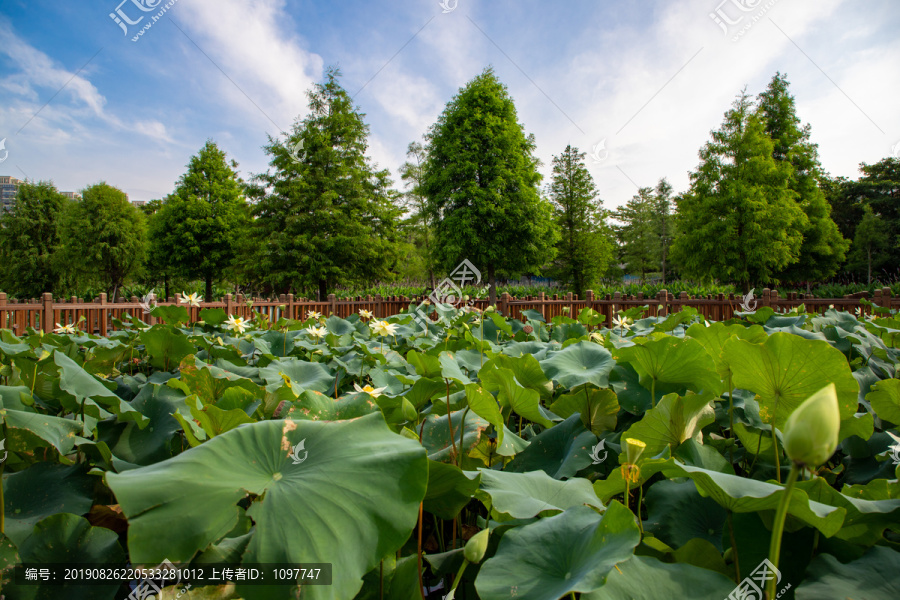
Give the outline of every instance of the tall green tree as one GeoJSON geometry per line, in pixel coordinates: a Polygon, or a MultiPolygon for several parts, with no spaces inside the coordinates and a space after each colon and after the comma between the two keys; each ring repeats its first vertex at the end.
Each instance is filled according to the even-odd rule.
{"type": "Polygon", "coordinates": [[[673,206],[672,187],[665,178],[659,180],[654,193],[653,212],[653,217],[658,243],[662,283],[666,282],[669,255],[672,243],[676,235],[674,214],[672,210],[673,206]]]}
{"type": "Polygon", "coordinates": [[[711,134],[712,139],[700,151],[701,164],[691,175],[691,189],[678,200],[676,223],[680,234],[673,244],[672,257],[681,267],[685,275],[702,279],[715,279],[739,283],[746,294],[753,282],[767,281],[798,259],[808,219],[796,201],[796,193],[789,188],[792,173],[791,166],[773,158],[774,146],[766,132],[764,120],[753,109],[752,102],[744,90],[727,113],[721,128],[711,134]]]}
{"type": "Polygon", "coordinates": [[[491,303],[496,302],[496,278],[498,274],[514,276],[524,272],[535,272],[552,259],[557,236],[552,220],[552,206],[540,196],[539,160],[534,156],[535,142],[518,121],[515,105],[506,88],[489,68],[471,81],[450,101],[427,135],[427,160],[423,176],[422,190],[428,201],[428,213],[435,230],[433,249],[435,261],[449,271],[465,259],[487,272],[491,303]]]}
{"type": "Polygon", "coordinates": [[[245,235],[249,220],[248,207],[245,200],[243,184],[236,171],[237,164],[233,161],[229,164],[226,154],[210,139],[189,162],[186,171],[177,182],[174,192],[165,198],[150,222],[150,236],[154,263],[150,265],[165,271],[165,275],[175,273],[190,279],[202,279],[205,283],[205,298],[212,300],[214,283],[219,280],[234,261],[239,236],[245,235]]]}
{"type": "MultiPolygon", "coordinates": [[[[421,241],[421,250],[418,254],[424,259],[424,263],[432,289],[436,284],[431,255],[432,228],[429,222],[425,197],[422,190],[423,175],[427,157],[424,146],[418,142],[410,142],[407,151],[407,160],[400,168],[401,179],[405,182],[408,189],[403,195],[404,207],[408,214],[405,224],[411,243],[421,241]]],[[[419,247],[419,243],[414,245],[415,249],[419,247]]]]}
{"type": "Polygon", "coordinates": [[[802,125],[796,113],[795,99],[789,92],[789,83],[785,75],[777,73],[770,82],[766,90],[758,96],[758,111],[764,119],[766,131],[773,143],[773,157],[777,163],[790,167],[789,189],[796,193],[795,200],[806,215],[807,223],[802,230],[803,240],[798,261],[789,265],[777,274],[778,279],[788,281],[805,281],[825,279],[834,275],[843,263],[850,244],[843,237],[831,216],[831,208],[820,185],[824,177],[818,157],[817,145],[810,142],[810,124],[802,125]]]}
{"type": "Polygon", "coordinates": [[[68,201],[51,182],[26,182],[19,185],[15,203],[0,218],[0,274],[0,289],[15,297],[38,298],[45,292],[58,293],[64,282],[54,256],[60,243],[59,233],[61,217],[68,201]]]}
{"type": "Polygon", "coordinates": [[[556,257],[548,273],[562,284],[568,286],[582,298],[587,288],[600,278],[606,270],[612,257],[613,246],[604,219],[604,213],[595,184],[584,163],[585,154],[569,144],[562,153],[553,159],[553,177],[548,189],[548,195],[554,210],[554,216],[560,237],[556,247],[556,257]]]}
{"type": "Polygon", "coordinates": [[[266,149],[271,158],[269,171],[256,177],[251,193],[255,198],[252,243],[257,248],[251,259],[260,277],[282,291],[317,289],[321,299],[336,285],[368,282],[391,277],[391,267],[397,259],[397,221],[401,212],[397,206],[398,197],[386,170],[376,170],[366,155],[369,127],[348,93],[339,85],[340,70],[329,68],[323,81],[308,92],[310,113],[301,121],[296,122],[286,142],[272,139],[266,149]]]}
{"type": "Polygon", "coordinates": [[[642,187],[628,202],[613,213],[613,217],[618,223],[614,227],[620,247],[619,255],[628,273],[639,274],[642,283],[647,274],[658,271],[661,261],[661,249],[656,216],[656,199],[651,187],[642,187]]]}
{"type": "Polygon", "coordinates": [[[888,263],[889,237],[887,223],[880,215],[876,215],[869,204],[863,204],[863,217],[856,228],[850,260],[851,268],[866,271],[867,283],[872,284],[872,271],[888,263]]]}
{"type": "Polygon", "coordinates": [[[146,254],[146,224],[144,214],[129,201],[124,191],[101,182],[82,190],[82,200],[69,203],[63,217],[60,235],[62,242],[61,250],[57,255],[59,268],[74,275],[80,288],[100,284],[112,298],[127,280],[141,270],[146,254]]]}

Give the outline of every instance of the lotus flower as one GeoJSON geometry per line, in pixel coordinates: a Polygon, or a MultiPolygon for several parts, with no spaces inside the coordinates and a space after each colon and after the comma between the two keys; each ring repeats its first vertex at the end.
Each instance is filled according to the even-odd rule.
{"type": "Polygon", "coordinates": [[[302,330],[310,336],[315,338],[318,340],[327,335],[327,329],[324,327],[318,327],[312,326],[302,330]]]}
{"type": "Polygon", "coordinates": [[[311,310],[307,312],[307,319],[312,319],[317,320],[321,318],[321,313],[311,310]]]}
{"type": "Polygon", "coordinates": [[[371,326],[375,334],[381,336],[390,336],[395,335],[396,331],[396,325],[383,320],[378,321],[374,321],[371,326]]]}
{"type": "Polygon", "coordinates": [[[359,312],[360,317],[364,319],[372,319],[374,315],[373,314],[372,312],[364,309],[360,309],[359,312]]]}
{"type": "Polygon", "coordinates": [[[197,293],[188,294],[182,291],[182,298],[184,302],[193,307],[199,307],[201,302],[203,301],[203,298],[197,293]]]}
{"type": "Polygon", "coordinates": [[[355,383],[354,382],[354,387],[356,392],[360,393],[364,393],[368,394],[374,398],[379,397],[386,388],[386,387],[375,388],[368,384],[362,387],[355,383]]]}
{"type": "Polygon", "coordinates": [[[56,323],[56,328],[54,329],[54,333],[59,334],[75,334],[79,332],[75,324],[69,324],[63,325],[59,323],[56,323]]]}
{"type": "Polygon", "coordinates": [[[613,317],[613,325],[621,330],[630,330],[631,326],[630,321],[627,317],[622,316],[620,317],[613,317]]]}
{"type": "Polygon", "coordinates": [[[230,314],[226,323],[226,327],[231,330],[238,334],[242,334],[248,329],[250,325],[248,321],[243,317],[236,317],[230,314]]]}

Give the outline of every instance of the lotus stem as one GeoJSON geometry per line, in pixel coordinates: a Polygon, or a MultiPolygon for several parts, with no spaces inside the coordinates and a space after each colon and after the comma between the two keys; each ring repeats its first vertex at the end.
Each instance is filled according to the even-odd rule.
{"type": "Polygon", "coordinates": [[[727,522],[729,530],[733,559],[734,557],[735,575],[735,583],[740,583],[741,580],[738,551],[733,524],[732,513],[729,509],[727,512],[727,522]]]}
{"type": "Polygon", "coordinates": [[[419,590],[422,595],[422,600],[425,600],[423,581],[422,564],[422,548],[423,526],[423,503],[420,502],[418,517],[417,564],[419,590]]]}
{"type": "MultiPolygon", "coordinates": [[[[798,478],[800,468],[797,463],[792,462],[791,470],[786,484],[784,493],[779,504],[776,514],[771,537],[769,553],[769,559],[776,570],[778,568],[782,536],[787,514],[787,509],[789,505],[793,488],[798,478]]],[[[774,577],[767,582],[766,589],[767,598],[771,600],[775,598],[777,581],[774,577]]]]}

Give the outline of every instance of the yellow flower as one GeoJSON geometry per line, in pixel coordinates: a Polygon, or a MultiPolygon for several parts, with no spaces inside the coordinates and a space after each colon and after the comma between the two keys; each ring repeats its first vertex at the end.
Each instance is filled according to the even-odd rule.
{"type": "Polygon", "coordinates": [[[378,321],[374,321],[371,326],[375,334],[381,336],[390,336],[395,335],[396,331],[396,325],[383,320],[378,321]]]}
{"type": "Polygon", "coordinates": [[[368,384],[362,387],[355,383],[354,382],[354,387],[356,392],[361,393],[366,393],[375,398],[379,397],[386,388],[386,387],[375,388],[368,384]]]}
{"type": "Polygon", "coordinates": [[[203,299],[198,293],[188,294],[182,291],[182,298],[184,302],[193,307],[199,307],[203,299]]]}

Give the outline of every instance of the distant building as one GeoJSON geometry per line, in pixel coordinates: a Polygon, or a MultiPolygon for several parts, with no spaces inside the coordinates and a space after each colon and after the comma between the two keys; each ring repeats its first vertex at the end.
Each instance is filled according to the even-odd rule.
{"type": "Polygon", "coordinates": [[[147,204],[147,201],[136,200],[131,202],[135,207],[141,207],[147,204]]]}
{"type": "Polygon", "coordinates": [[[76,200],[80,200],[82,199],[81,195],[75,192],[60,192],[62,195],[69,199],[76,200]]]}
{"type": "Polygon", "coordinates": [[[16,178],[9,176],[0,176],[0,212],[8,210],[11,208],[17,195],[18,188],[22,181],[16,178]]]}

